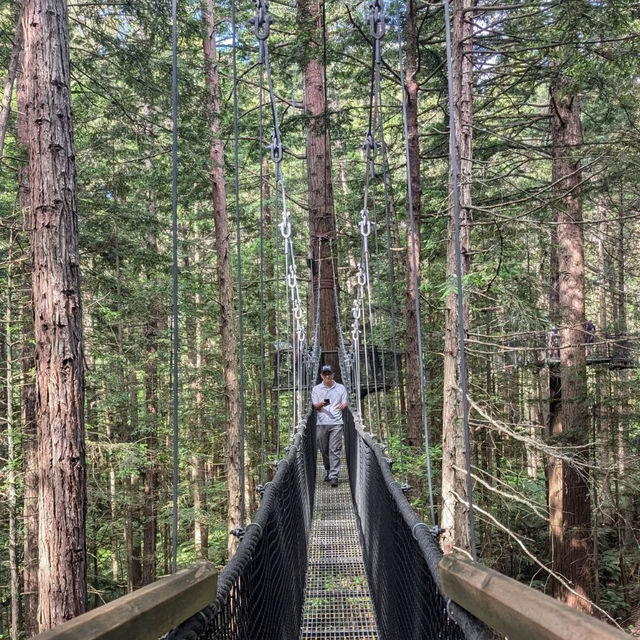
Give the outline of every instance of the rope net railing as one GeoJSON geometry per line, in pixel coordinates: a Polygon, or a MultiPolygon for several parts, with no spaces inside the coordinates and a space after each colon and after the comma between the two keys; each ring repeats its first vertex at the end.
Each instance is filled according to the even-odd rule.
{"type": "Polygon", "coordinates": [[[445,597],[441,591],[438,564],[442,556],[436,537],[429,527],[418,519],[393,476],[388,459],[382,449],[364,429],[358,414],[345,411],[345,446],[350,486],[359,527],[364,561],[381,637],[387,640],[407,640],[429,638],[448,640],[489,640],[493,635],[479,621],[445,597]]]}
{"type": "Polygon", "coordinates": [[[305,591],[309,536],[313,506],[316,467],[315,414],[310,412],[305,422],[300,423],[286,458],[280,462],[273,480],[265,485],[260,506],[252,522],[247,526],[237,551],[219,577],[216,601],[187,620],[167,635],[167,640],[234,640],[263,639],[294,640],[299,637],[305,591]]]}

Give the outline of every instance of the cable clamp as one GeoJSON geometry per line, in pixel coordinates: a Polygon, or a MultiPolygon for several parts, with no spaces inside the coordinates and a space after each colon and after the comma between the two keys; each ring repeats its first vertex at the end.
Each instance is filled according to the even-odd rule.
{"type": "Polygon", "coordinates": [[[362,265],[361,262],[358,266],[356,277],[356,281],[360,288],[364,287],[367,283],[367,277],[362,265]]]}
{"type": "Polygon", "coordinates": [[[369,218],[369,211],[365,208],[361,210],[360,215],[361,219],[359,224],[361,235],[364,237],[368,237],[371,232],[371,222],[369,218]]]}
{"type": "Polygon", "coordinates": [[[288,216],[282,219],[281,223],[278,225],[282,235],[285,240],[289,239],[291,235],[292,231],[291,222],[290,218],[288,216]]]}
{"type": "Polygon", "coordinates": [[[370,32],[374,39],[379,40],[384,36],[386,29],[386,20],[383,0],[371,0],[369,3],[369,8],[370,14],[369,16],[370,32]]]}
{"type": "Polygon", "coordinates": [[[240,540],[242,540],[246,532],[244,528],[243,528],[239,526],[234,529],[230,531],[230,534],[235,536],[236,537],[240,540]]]}
{"type": "Polygon", "coordinates": [[[291,289],[295,289],[297,285],[297,275],[294,264],[289,267],[289,272],[286,278],[287,284],[291,289]]]}
{"type": "Polygon", "coordinates": [[[272,160],[279,166],[282,161],[285,147],[282,141],[281,135],[280,131],[276,130],[272,133],[271,139],[271,143],[269,146],[270,151],[272,160]]]}
{"type": "Polygon", "coordinates": [[[268,14],[269,6],[269,2],[266,0],[256,0],[256,8],[257,12],[255,17],[250,19],[250,24],[254,25],[254,31],[256,38],[260,41],[266,40],[270,34],[270,26],[274,19],[268,14]]]}
{"type": "Polygon", "coordinates": [[[403,493],[406,494],[411,488],[411,486],[407,483],[405,482],[400,485],[400,487],[403,493]]]}

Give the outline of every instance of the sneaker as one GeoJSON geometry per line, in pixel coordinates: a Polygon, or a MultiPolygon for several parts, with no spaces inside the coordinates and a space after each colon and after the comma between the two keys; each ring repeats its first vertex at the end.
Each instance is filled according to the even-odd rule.
{"type": "Polygon", "coordinates": [[[337,487],[338,485],[338,479],[336,478],[334,478],[330,480],[330,486],[333,487],[337,487]]]}

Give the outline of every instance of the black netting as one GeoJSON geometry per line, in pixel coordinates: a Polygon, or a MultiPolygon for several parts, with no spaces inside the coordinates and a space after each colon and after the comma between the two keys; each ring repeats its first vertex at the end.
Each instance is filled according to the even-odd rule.
{"type": "Polygon", "coordinates": [[[350,485],[359,526],[364,559],[381,638],[392,640],[444,639],[449,640],[484,640],[492,637],[489,631],[472,616],[447,599],[441,592],[437,566],[442,555],[436,539],[427,527],[419,521],[394,478],[382,450],[356,423],[350,412],[345,410],[345,442],[350,485]]]}
{"type": "Polygon", "coordinates": [[[167,640],[256,640],[260,639],[295,640],[299,637],[304,599],[308,552],[308,543],[315,483],[315,415],[312,411],[305,427],[296,437],[286,459],[281,462],[272,482],[266,485],[261,504],[253,522],[249,525],[236,553],[219,577],[216,601],[167,635],[167,640]]]}

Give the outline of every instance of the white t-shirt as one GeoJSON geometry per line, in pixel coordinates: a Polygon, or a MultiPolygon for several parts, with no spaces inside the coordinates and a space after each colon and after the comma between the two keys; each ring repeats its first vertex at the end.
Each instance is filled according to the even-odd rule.
{"type": "Polygon", "coordinates": [[[331,387],[326,386],[323,382],[313,387],[312,392],[312,404],[316,404],[328,398],[331,403],[317,410],[317,424],[328,425],[343,424],[342,411],[336,407],[339,404],[348,402],[348,395],[345,387],[341,384],[334,381],[331,387]]]}

